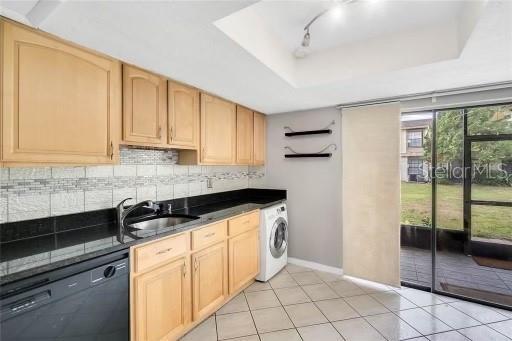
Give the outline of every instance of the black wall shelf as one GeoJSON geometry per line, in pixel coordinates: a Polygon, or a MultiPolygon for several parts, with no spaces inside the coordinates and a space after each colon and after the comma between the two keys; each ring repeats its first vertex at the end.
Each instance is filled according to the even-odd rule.
{"type": "Polygon", "coordinates": [[[327,150],[333,148],[331,149],[337,150],[337,148],[336,144],[330,144],[328,145],[318,152],[314,153],[301,153],[297,152],[292,148],[288,146],[285,146],[284,149],[288,150],[292,153],[285,154],[284,157],[287,158],[328,158],[332,156],[332,153],[328,152],[326,152],[327,150]]]}
{"type": "Polygon", "coordinates": [[[321,130],[302,131],[292,132],[287,132],[286,131],[285,136],[289,137],[294,136],[309,135],[328,134],[332,134],[332,130],[330,129],[323,129],[321,130]]]}
{"type": "Polygon", "coordinates": [[[332,153],[304,153],[302,154],[285,154],[285,158],[320,158],[331,157],[332,155],[332,153]]]}
{"type": "Polygon", "coordinates": [[[298,136],[313,135],[328,134],[332,134],[332,129],[329,128],[336,123],[333,121],[323,129],[312,130],[302,131],[296,131],[291,128],[292,127],[286,126],[284,127],[285,131],[285,136],[288,137],[298,136]]]}

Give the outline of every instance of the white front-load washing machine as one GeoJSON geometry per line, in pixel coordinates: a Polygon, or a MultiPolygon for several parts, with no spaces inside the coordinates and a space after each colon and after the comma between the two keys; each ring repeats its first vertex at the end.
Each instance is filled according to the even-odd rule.
{"type": "Polygon", "coordinates": [[[264,209],[260,210],[260,272],[256,279],[260,281],[266,281],[271,278],[287,265],[288,228],[288,223],[286,205],[284,202],[264,209]]]}

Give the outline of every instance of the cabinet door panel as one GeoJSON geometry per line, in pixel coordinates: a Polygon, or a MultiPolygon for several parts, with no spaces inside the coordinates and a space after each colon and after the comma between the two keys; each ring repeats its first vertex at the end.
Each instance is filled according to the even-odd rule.
{"type": "Polygon", "coordinates": [[[229,291],[231,295],[255,277],[259,272],[259,229],[254,229],[254,230],[246,232],[230,239],[229,242],[229,291]]]}
{"type": "Polygon", "coordinates": [[[192,263],[194,268],[193,273],[193,317],[194,321],[199,319],[212,312],[225,300],[228,295],[228,265],[227,242],[225,241],[193,254],[192,259],[192,263]]]}
{"type": "Polygon", "coordinates": [[[3,160],[9,162],[104,163],[112,163],[117,155],[118,133],[121,109],[120,103],[121,67],[118,62],[86,51],[10,23],[2,22],[3,30],[2,54],[3,84],[2,98],[3,160]]]}
{"type": "Polygon", "coordinates": [[[169,81],[168,84],[168,98],[169,120],[168,134],[169,136],[169,144],[179,147],[197,149],[199,140],[199,91],[193,88],[169,81]]]}
{"type": "Polygon", "coordinates": [[[237,105],[237,126],[236,133],[237,137],[236,160],[237,164],[252,164],[253,160],[253,112],[246,108],[237,105]]]}
{"type": "Polygon", "coordinates": [[[236,108],[235,104],[229,102],[206,94],[201,94],[201,162],[211,164],[235,164],[236,135],[236,108]]]}
{"type": "Polygon", "coordinates": [[[135,277],[134,282],[134,315],[132,319],[135,327],[132,331],[136,337],[135,340],[140,341],[149,341],[167,339],[172,340],[177,334],[181,333],[190,321],[190,275],[188,258],[182,258],[145,274],[135,277]]]}
{"type": "Polygon", "coordinates": [[[254,146],[253,165],[264,165],[266,156],[266,120],[265,115],[254,112],[254,146]]]}
{"type": "Polygon", "coordinates": [[[166,144],[167,100],[167,84],[166,80],[158,76],[137,68],[125,64],[123,67],[123,140],[127,142],[132,142],[153,145],[166,144]]]}

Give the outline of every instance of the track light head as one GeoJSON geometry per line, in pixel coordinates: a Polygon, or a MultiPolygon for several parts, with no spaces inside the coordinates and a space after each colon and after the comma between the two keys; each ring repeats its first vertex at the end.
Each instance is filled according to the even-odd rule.
{"type": "Polygon", "coordinates": [[[310,43],[311,37],[310,38],[309,28],[307,28],[300,46],[295,50],[294,54],[296,58],[303,58],[307,56],[311,51],[309,47],[310,43]]]}
{"type": "Polygon", "coordinates": [[[310,36],[309,29],[307,29],[302,41],[302,47],[309,47],[311,38],[310,36]]]}

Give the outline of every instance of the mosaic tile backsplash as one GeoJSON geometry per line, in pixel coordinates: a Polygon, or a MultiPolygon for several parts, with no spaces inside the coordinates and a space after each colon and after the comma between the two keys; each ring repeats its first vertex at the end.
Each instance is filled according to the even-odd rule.
{"type": "Polygon", "coordinates": [[[0,223],[24,220],[115,207],[123,198],[132,197],[134,201],[151,200],[163,200],[245,188],[261,183],[265,174],[265,167],[231,166],[188,166],[178,165],[178,152],[174,150],[162,150],[140,149],[124,147],[120,151],[120,165],[110,166],[48,167],[30,168],[0,168],[0,223]]]}

